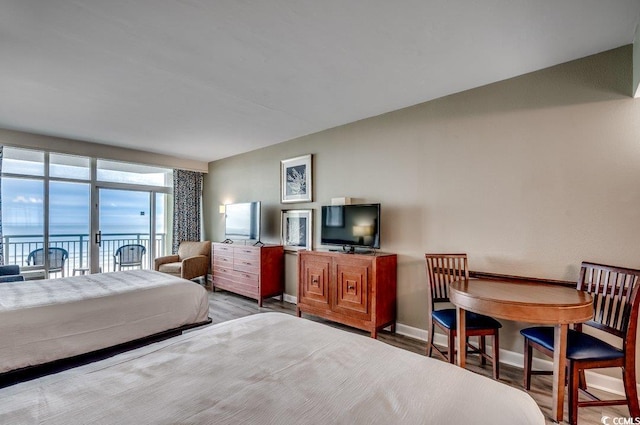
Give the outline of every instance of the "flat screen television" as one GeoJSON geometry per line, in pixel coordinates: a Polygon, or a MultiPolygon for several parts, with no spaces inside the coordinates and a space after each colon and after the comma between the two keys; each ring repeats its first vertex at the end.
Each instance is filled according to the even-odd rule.
{"type": "Polygon", "coordinates": [[[261,210],[261,202],[254,202],[227,204],[225,206],[225,238],[231,240],[260,240],[261,210]]]}
{"type": "Polygon", "coordinates": [[[380,249],[380,204],[355,204],[353,205],[327,206],[322,206],[321,243],[325,245],[339,245],[352,251],[356,248],[380,249]]]}

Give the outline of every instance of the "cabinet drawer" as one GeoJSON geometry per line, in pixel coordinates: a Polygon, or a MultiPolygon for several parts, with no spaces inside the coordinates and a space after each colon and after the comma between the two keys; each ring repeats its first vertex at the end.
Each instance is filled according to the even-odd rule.
{"type": "Polygon", "coordinates": [[[220,288],[227,289],[231,290],[234,286],[235,284],[233,280],[223,275],[214,275],[213,278],[213,285],[220,288]]]}
{"type": "Polygon", "coordinates": [[[257,287],[259,284],[259,274],[250,273],[246,272],[236,271],[234,273],[234,278],[239,282],[248,285],[257,287]]]}
{"type": "Polygon", "coordinates": [[[215,255],[213,261],[214,267],[224,267],[233,268],[233,257],[228,257],[215,255]]]}
{"type": "Polygon", "coordinates": [[[260,263],[259,259],[254,259],[240,258],[234,257],[233,267],[236,271],[252,273],[258,274],[260,270],[260,263]]]}
{"type": "Polygon", "coordinates": [[[233,256],[233,252],[234,248],[225,244],[214,244],[213,243],[212,248],[214,255],[229,256],[233,256]]]}
{"type": "Polygon", "coordinates": [[[215,265],[213,269],[213,274],[214,278],[219,277],[231,279],[233,279],[234,276],[232,267],[227,267],[220,265],[215,265]]]}
{"type": "Polygon", "coordinates": [[[233,291],[249,296],[253,297],[257,297],[259,293],[259,276],[256,274],[235,271],[233,274],[233,291]]]}
{"type": "Polygon", "coordinates": [[[234,257],[237,258],[253,261],[258,261],[260,257],[260,250],[252,247],[235,247],[234,250],[234,257]]]}

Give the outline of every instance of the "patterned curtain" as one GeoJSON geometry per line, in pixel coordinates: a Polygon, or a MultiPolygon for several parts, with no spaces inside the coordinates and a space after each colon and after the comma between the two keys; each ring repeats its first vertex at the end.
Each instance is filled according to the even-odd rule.
{"type": "MultiPolygon", "coordinates": [[[[4,241],[2,229],[2,192],[0,188],[0,266],[4,264],[4,241]]],[[[3,152],[3,147],[4,146],[0,145],[0,187],[1,187],[2,166],[3,152]]]]}
{"type": "Polygon", "coordinates": [[[201,204],[203,173],[174,169],[173,175],[174,181],[174,202],[173,225],[173,254],[177,253],[178,247],[181,241],[199,241],[201,237],[201,204]]]}

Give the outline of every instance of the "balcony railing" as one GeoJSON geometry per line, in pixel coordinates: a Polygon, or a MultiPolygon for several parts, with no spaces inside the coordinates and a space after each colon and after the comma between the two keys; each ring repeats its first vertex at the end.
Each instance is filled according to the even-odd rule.
{"type": "MultiPolygon", "coordinates": [[[[145,246],[146,252],[142,260],[142,269],[150,268],[149,257],[151,253],[150,246],[150,235],[146,233],[102,233],[99,257],[99,263],[102,271],[114,271],[114,253],[121,246],[129,244],[139,244],[145,246]]],[[[57,234],[49,236],[49,247],[64,248],[70,256],[64,264],[65,276],[71,276],[74,270],[89,268],[89,244],[90,238],[88,234],[57,234]]],[[[21,266],[27,266],[27,260],[30,252],[43,247],[43,237],[31,235],[5,235],[3,239],[4,247],[4,264],[17,264],[21,266]]],[[[157,256],[165,255],[166,249],[166,234],[156,233],[155,250],[157,256]]],[[[53,278],[57,275],[52,273],[53,278]]]]}

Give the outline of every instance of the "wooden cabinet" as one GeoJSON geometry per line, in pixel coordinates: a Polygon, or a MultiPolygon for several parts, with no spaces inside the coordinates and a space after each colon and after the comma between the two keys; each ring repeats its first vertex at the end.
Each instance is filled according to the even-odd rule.
{"type": "Polygon", "coordinates": [[[397,256],[393,254],[349,254],[319,251],[299,251],[298,270],[299,274],[297,314],[307,313],[371,332],[371,337],[376,338],[378,330],[390,325],[395,332],[396,312],[396,282],[397,256]]]}
{"type": "Polygon", "coordinates": [[[212,262],[212,283],[213,291],[217,288],[240,294],[257,300],[260,307],[264,298],[280,295],[282,297],[284,290],[284,251],[281,245],[258,246],[226,244],[222,243],[213,243],[211,256],[212,262]]]}

